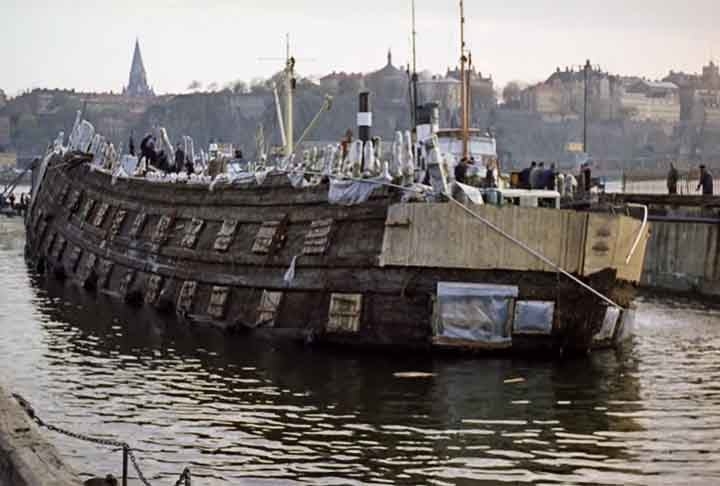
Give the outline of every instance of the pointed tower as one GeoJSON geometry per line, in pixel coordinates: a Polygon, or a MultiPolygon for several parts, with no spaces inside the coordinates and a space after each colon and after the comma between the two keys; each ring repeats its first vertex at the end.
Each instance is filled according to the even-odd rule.
{"type": "Polygon", "coordinates": [[[154,96],[154,93],[147,83],[147,77],[143,62],[139,44],[139,40],[136,39],[135,47],[131,67],[127,88],[124,89],[123,94],[127,96],[154,96]]]}

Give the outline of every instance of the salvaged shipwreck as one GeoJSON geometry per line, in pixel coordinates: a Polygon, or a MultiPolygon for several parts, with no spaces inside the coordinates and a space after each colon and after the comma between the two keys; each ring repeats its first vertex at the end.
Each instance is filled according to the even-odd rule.
{"type": "Polygon", "coordinates": [[[513,194],[505,194],[496,205],[464,204],[450,194],[427,189],[421,198],[415,185],[403,187],[375,178],[365,180],[340,175],[312,176],[294,169],[274,169],[258,176],[210,182],[203,178],[174,182],[115,174],[97,165],[98,154],[76,146],[55,148],[35,171],[32,203],[27,218],[27,256],[41,270],[91,291],[105,293],[124,303],[176,314],[180,322],[212,324],[230,330],[262,330],[266,334],[337,344],[407,348],[534,352],[555,356],[561,353],[584,353],[593,348],[615,345],[625,337],[632,321],[633,283],[640,279],[648,229],[640,221],[624,216],[512,205],[513,194]]]}

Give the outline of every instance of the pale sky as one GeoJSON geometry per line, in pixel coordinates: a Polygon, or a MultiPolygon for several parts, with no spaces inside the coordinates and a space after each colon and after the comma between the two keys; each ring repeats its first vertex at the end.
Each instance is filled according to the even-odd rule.
{"type": "MultiPolygon", "coordinates": [[[[395,65],[406,64],[410,58],[410,0],[206,0],[202,1],[162,0],[0,0],[0,88],[12,95],[35,87],[68,88],[84,91],[120,91],[127,82],[134,40],[139,37],[149,81],[157,93],[184,93],[192,80],[225,84],[234,80],[268,76],[281,68],[281,61],[263,61],[258,58],[284,57],[284,34],[290,31],[299,72],[308,76],[337,70],[370,72],[383,66],[388,48],[392,48],[395,65]]],[[[557,66],[578,65],[587,59],[613,73],[662,77],[671,69],[698,72],[711,56],[720,57],[720,0],[687,0],[681,3],[658,0],[517,0],[502,2],[466,0],[467,41],[478,69],[493,76],[498,87],[513,79],[536,82],[546,78],[557,66]]],[[[442,72],[459,58],[458,0],[416,0],[418,69],[442,72]]]]}

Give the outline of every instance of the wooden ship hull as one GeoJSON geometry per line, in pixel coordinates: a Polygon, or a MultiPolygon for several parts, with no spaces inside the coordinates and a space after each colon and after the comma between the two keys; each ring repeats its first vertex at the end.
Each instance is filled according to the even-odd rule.
{"type": "Polygon", "coordinates": [[[50,157],[39,178],[27,220],[27,258],[42,271],[93,292],[101,292],[117,298],[119,305],[145,306],[155,312],[175,314],[180,322],[214,325],[229,331],[248,331],[318,343],[397,349],[537,354],[551,357],[617,345],[627,334],[632,321],[633,282],[639,280],[645,248],[645,237],[627,265],[625,260],[641,223],[628,217],[534,208],[473,206],[473,210],[535,248],[625,309],[617,310],[513,244],[452,203],[401,203],[401,190],[378,186],[365,203],[345,206],[328,203],[328,182],[300,189],[292,187],[286,174],[270,174],[263,183],[217,186],[163,183],[136,178],[116,178],[86,162],[77,163],[77,154],[50,157]],[[484,319],[494,312],[495,329],[473,329],[477,315],[484,319]],[[541,304],[545,318],[522,316],[534,304],[541,304]]]}

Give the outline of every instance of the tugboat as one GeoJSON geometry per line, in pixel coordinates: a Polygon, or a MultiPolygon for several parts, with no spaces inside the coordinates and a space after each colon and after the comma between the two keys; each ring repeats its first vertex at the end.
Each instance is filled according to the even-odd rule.
{"type": "MultiPolygon", "coordinates": [[[[391,164],[383,161],[369,136],[368,104],[361,98],[359,141],[342,156],[342,151],[331,147],[323,157],[294,163],[291,149],[277,165],[249,164],[253,172],[243,174],[140,177],[122,169],[124,159],[85,121],[77,120],[66,145],[61,139],[34,170],[31,203],[27,220],[27,258],[42,271],[92,292],[105,293],[122,303],[177,316],[177,322],[212,325],[225,329],[344,346],[458,352],[520,353],[554,357],[619,345],[627,336],[634,318],[632,303],[643,265],[648,229],[642,222],[622,215],[577,212],[512,204],[484,204],[484,197],[459,201],[436,133],[426,141],[427,164],[415,164],[409,133],[393,151],[391,164]]],[[[292,94],[294,61],[289,57],[284,74],[292,94]]],[[[286,117],[287,131],[292,135],[292,117],[286,117]]]]}

